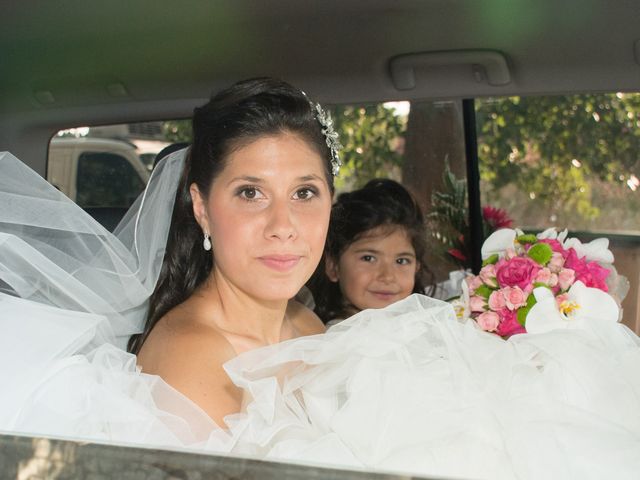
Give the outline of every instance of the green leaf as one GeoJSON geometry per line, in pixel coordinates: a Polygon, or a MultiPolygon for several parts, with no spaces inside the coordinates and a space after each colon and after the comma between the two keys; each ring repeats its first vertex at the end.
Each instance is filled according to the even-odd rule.
{"type": "Polygon", "coordinates": [[[486,285],[482,284],[484,285],[480,285],[475,291],[475,294],[482,297],[486,299],[488,299],[491,294],[493,291],[491,288],[486,285]]]}
{"type": "Polygon", "coordinates": [[[545,265],[549,262],[552,257],[552,249],[548,244],[544,243],[537,243],[530,248],[527,253],[529,257],[541,265],[545,265]]]}
{"type": "Polygon", "coordinates": [[[516,237],[516,241],[523,245],[526,244],[531,244],[537,242],[537,238],[535,235],[531,234],[526,234],[516,237]]]}
{"type": "Polygon", "coordinates": [[[524,327],[526,322],[526,317],[530,310],[531,309],[526,307],[522,307],[518,309],[517,314],[517,320],[520,325],[524,327]]]}
{"type": "Polygon", "coordinates": [[[493,254],[482,262],[482,265],[483,267],[490,264],[494,264],[498,262],[499,256],[498,254],[493,254]]]}
{"type": "Polygon", "coordinates": [[[527,299],[526,305],[518,309],[517,314],[517,319],[518,323],[524,327],[526,322],[526,318],[530,310],[535,305],[537,301],[534,295],[530,294],[527,299]]]}

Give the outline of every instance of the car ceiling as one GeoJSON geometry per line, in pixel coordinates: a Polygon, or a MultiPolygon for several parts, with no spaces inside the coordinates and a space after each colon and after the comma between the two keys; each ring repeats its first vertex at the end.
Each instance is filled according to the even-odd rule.
{"type": "Polygon", "coordinates": [[[36,0],[20,2],[2,0],[0,103],[0,142],[20,143],[20,137],[76,125],[186,116],[213,92],[243,78],[266,75],[281,77],[300,87],[320,101],[335,103],[407,99],[599,91],[634,91],[640,88],[640,67],[633,48],[640,35],[640,2],[601,0],[271,0],[267,1],[141,0],[36,0]],[[418,69],[415,88],[399,91],[390,77],[390,59],[408,53],[491,51],[503,56],[508,67],[509,83],[496,85],[474,78],[471,64],[418,69]]]}

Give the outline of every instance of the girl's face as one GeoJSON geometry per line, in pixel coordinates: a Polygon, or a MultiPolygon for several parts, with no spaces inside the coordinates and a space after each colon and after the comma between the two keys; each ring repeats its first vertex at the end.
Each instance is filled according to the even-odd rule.
{"type": "Polygon", "coordinates": [[[405,229],[400,226],[390,231],[386,228],[377,228],[367,232],[347,248],[336,263],[334,259],[326,258],[326,273],[331,281],[338,282],[343,295],[348,302],[359,310],[370,308],[383,308],[412,294],[415,282],[415,276],[419,266],[416,259],[415,251],[405,229]]]}
{"type": "Polygon", "coordinates": [[[201,227],[210,233],[214,253],[216,278],[255,298],[265,300],[282,300],[292,298],[310,277],[320,260],[328,227],[332,197],[325,177],[324,160],[307,142],[295,134],[284,133],[258,139],[232,152],[223,170],[212,184],[208,198],[203,201],[195,185],[191,187],[195,215],[201,227]]]}

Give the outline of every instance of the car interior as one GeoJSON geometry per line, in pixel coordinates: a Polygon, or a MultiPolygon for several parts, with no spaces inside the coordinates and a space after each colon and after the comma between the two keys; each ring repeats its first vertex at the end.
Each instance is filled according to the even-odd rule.
{"type": "MultiPolygon", "coordinates": [[[[589,134],[576,143],[593,142],[609,149],[607,165],[590,167],[586,194],[580,179],[575,185],[564,182],[566,199],[584,192],[588,204],[562,204],[564,197],[544,187],[552,182],[554,161],[574,176],[591,161],[572,152],[536,151],[551,162],[534,177],[522,178],[546,193],[522,191],[522,183],[502,175],[485,157],[494,152],[506,175],[516,176],[539,157],[519,155],[527,140],[493,142],[492,136],[508,128],[513,109],[503,115],[498,109],[507,103],[533,126],[515,136],[540,128],[542,132],[561,129],[566,138],[581,134],[565,116],[546,116],[553,108],[531,107],[532,102],[559,99],[557,104],[588,110],[591,121],[599,124],[616,101],[633,106],[640,91],[640,2],[595,0],[537,1],[505,0],[289,0],[139,1],[131,2],[76,0],[14,2],[2,1],[0,100],[0,149],[12,153],[45,178],[52,173],[50,142],[60,132],[119,125],[147,125],[169,121],[187,121],[196,106],[204,104],[211,95],[239,80],[268,75],[286,80],[348,120],[357,122],[359,113],[380,105],[396,110],[403,141],[390,149],[412,159],[391,169],[384,159],[367,171],[368,153],[373,159],[376,141],[385,135],[372,130],[365,145],[352,145],[344,188],[355,185],[360,170],[376,177],[388,172],[412,188],[428,215],[433,193],[440,188],[445,165],[467,184],[472,270],[479,267],[481,208],[491,203],[510,212],[516,224],[538,232],[550,226],[567,227],[585,241],[602,235],[609,236],[618,271],[628,278],[630,287],[623,304],[623,323],[640,334],[640,190],[640,108],[625,110],[625,128],[607,130],[612,142],[629,138],[624,151],[610,147],[610,140],[589,134]],[[557,204],[534,222],[528,206],[537,196],[557,204]],[[520,162],[521,170],[508,170],[509,164],[520,162]],[[617,193],[603,197],[613,183],[617,193]],[[573,221],[572,212],[579,212],[583,221],[573,221]]],[[[87,200],[86,208],[98,212],[111,229],[134,198],[124,193],[128,203],[114,206],[87,200]]],[[[185,138],[167,136],[140,156],[149,169],[160,150],[185,138]]],[[[434,258],[433,271],[440,282],[457,266],[434,258]]],[[[347,148],[358,139],[342,139],[347,148]]],[[[137,162],[131,169],[143,172],[137,162]]]]}

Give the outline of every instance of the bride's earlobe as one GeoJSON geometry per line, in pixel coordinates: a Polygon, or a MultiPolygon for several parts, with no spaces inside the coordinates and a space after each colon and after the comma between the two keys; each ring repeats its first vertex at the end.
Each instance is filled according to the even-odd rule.
{"type": "Polygon", "coordinates": [[[206,203],[199,190],[198,186],[194,183],[192,183],[189,188],[189,190],[192,202],[193,213],[196,220],[200,226],[203,231],[209,231],[208,221],[208,217],[206,211],[206,203]]]}

